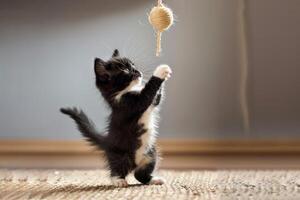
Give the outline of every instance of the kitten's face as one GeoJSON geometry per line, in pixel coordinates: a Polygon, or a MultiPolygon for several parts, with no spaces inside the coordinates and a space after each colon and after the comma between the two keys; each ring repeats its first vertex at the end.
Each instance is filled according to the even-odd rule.
{"type": "Polygon", "coordinates": [[[115,50],[113,54],[111,59],[106,62],[99,58],[96,58],[94,67],[96,78],[96,85],[102,92],[113,94],[123,90],[128,87],[133,87],[141,84],[142,73],[135,68],[133,62],[126,58],[120,58],[118,50],[115,50]]]}

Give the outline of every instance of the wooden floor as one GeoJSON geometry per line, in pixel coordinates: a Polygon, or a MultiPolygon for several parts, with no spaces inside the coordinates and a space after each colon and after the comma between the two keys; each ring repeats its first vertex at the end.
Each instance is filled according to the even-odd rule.
{"type": "MultiPolygon", "coordinates": [[[[233,155],[225,154],[223,155],[168,155],[164,156],[159,165],[161,169],[178,169],[182,170],[187,169],[300,169],[300,155],[233,155]]],[[[91,154],[93,155],[12,155],[0,155],[0,168],[69,168],[69,169],[101,168],[105,168],[105,162],[101,155],[91,154]]]]}
{"type": "MultiPolygon", "coordinates": [[[[161,140],[158,145],[161,146],[162,158],[160,162],[160,168],[165,169],[258,169],[300,169],[300,141],[214,141],[192,140],[161,140]]],[[[90,168],[105,168],[105,161],[101,152],[93,150],[86,142],[80,141],[26,141],[22,140],[14,141],[0,141],[0,168],[79,168],[83,169],[90,168]]]]}

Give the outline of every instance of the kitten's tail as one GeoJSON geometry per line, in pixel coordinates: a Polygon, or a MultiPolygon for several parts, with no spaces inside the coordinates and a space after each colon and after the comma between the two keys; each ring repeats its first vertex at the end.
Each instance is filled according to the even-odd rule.
{"type": "Polygon", "coordinates": [[[78,129],[87,140],[98,147],[102,149],[105,149],[105,136],[101,135],[96,129],[94,124],[87,116],[82,110],[78,110],[78,109],[74,107],[75,108],[61,108],[60,111],[64,114],[68,115],[76,122],[78,129]]]}

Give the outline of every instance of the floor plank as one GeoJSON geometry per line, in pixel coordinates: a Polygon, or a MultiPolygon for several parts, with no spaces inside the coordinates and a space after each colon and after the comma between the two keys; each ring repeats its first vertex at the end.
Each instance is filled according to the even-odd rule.
{"type": "MultiPolygon", "coordinates": [[[[239,155],[225,154],[223,155],[207,154],[201,155],[165,155],[160,162],[160,168],[165,169],[300,169],[300,155],[273,155],[275,154],[269,155],[239,155]]],[[[41,155],[42,154],[34,155],[0,155],[0,168],[79,168],[105,168],[105,161],[101,155],[94,154],[80,155],[82,154],[76,155],[73,154],[69,155],[59,155],[55,154],[41,155]]]]}

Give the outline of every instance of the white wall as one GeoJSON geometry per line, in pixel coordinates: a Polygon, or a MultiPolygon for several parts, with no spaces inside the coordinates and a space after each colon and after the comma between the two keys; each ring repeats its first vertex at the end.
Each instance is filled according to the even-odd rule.
{"type": "MultiPolygon", "coordinates": [[[[172,78],[167,84],[167,99],[163,106],[160,130],[162,137],[190,137],[213,138],[260,137],[265,130],[278,130],[277,134],[282,133],[294,136],[300,129],[296,123],[299,119],[299,113],[296,109],[299,101],[298,73],[299,59],[299,28],[295,28],[296,22],[293,17],[299,18],[299,12],[296,12],[297,0],[286,1],[285,6],[279,5],[280,0],[257,1],[247,1],[248,10],[250,49],[250,107],[252,132],[247,136],[242,131],[242,122],[238,94],[240,69],[239,64],[239,53],[237,17],[237,0],[166,0],[165,2],[173,8],[177,17],[176,25],[167,33],[163,35],[163,56],[158,59],[154,57],[155,42],[154,33],[147,21],[146,11],[150,10],[155,1],[141,0],[57,0],[49,1],[27,0],[0,0],[0,136],[6,138],[81,138],[70,120],[58,112],[59,107],[76,105],[84,109],[95,121],[100,129],[104,128],[104,122],[108,112],[99,94],[94,86],[93,66],[93,58],[97,56],[108,58],[114,48],[119,48],[121,52],[131,57],[147,71],[149,76],[156,65],[160,63],[168,63],[173,68],[174,74],[172,78]],[[280,125],[281,120],[280,116],[285,116],[284,125],[280,125]],[[282,127],[291,131],[286,132],[275,127],[282,127]],[[264,13],[268,9],[268,16],[264,13]],[[280,22],[278,28],[276,21],[280,22]]],[[[265,136],[272,136],[272,131],[266,131],[265,136]]]]}

